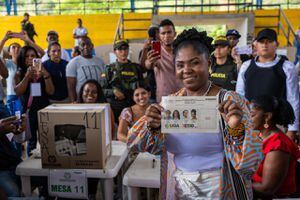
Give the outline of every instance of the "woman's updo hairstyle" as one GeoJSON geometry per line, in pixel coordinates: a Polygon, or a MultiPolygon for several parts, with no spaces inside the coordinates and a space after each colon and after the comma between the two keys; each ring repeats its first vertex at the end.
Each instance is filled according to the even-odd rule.
{"type": "Polygon", "coordinates": [[[139,88],[143,88],[144,89],[148,92],[151,92],[151,89],[149,85],[144,81],[139,81],[137,84],[136,89],[135,87],[134,91],[139,88]]]}
{"type": "Polygon", "coordinates": [[[213,38],[212,38],[208,36],[207,35],[206,31],[199,32],[194,28],[190,28],[192,29],[185,30],[180,34],[177,37],[173,43],[173,53],[176,57],[178,51],[182,48],[189,46],[192,46],[195,51],[200,55],[205,53],[206,58],[209,59],[210,55],[214,50],[214,48],[212,45],[213,38]]]}
{"type": "Polygon", "coordinates": [[[260,108],[265,112],[271,112],[273,115],[271,121],[273,123],[276,125],[280,125],[286,127],[290,124],[293,124],[295,120],[295,117],[293,109],[289,102],[283,99],[279,99],[273,96],[267,95],[264,95],[256,97],[250,102],[252,102],[254,106],[260,108]]]}

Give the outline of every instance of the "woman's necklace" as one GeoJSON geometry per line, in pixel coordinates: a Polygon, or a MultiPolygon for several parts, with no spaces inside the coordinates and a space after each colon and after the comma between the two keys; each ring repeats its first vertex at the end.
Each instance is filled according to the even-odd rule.
{"type": "Polygon", "coordinates": [[[209,80],[209,85],[206,91],[202,96],[207,96],[207,95],[209,92],[212,86],[212,81],[209,80]]]}
{"type": "Polygon", "coordinates": [[[264,134],[261,132],[260,131],[259,136],[263,142],[264,141],[266,140],[275,133],[279,131],[276,131],[276,129],[274,130],[270,130],[266,133],[268,134],[264,134]]]}

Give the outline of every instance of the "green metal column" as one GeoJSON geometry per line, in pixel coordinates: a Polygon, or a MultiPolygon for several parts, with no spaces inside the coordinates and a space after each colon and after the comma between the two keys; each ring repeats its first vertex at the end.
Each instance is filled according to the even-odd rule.
{"type": "Polygon", "coordinates": [[[135,12],[135,0],[130,0],[130,2],[131,12],[135,12]]]}

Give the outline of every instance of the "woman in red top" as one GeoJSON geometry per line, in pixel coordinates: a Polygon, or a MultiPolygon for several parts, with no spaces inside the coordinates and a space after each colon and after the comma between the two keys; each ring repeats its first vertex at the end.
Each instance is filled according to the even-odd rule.
{"type": "Polygon", "coordinates": [[[297,160],[300,156],[299,150],[296,144],[285,135],[276,125],[286,126],[294,122],[295,118],[293,110],[290,104],[286,101],[270,96],[260,96],[252,100],[251,117],[253,121],[253,129],[259,130],[263,143],[263,148],[264,158],[258,169],[252,178],[253,182],[253,189],[257,197],[261,197],[264,199],[275,197],[291,197],[296,191],[296,164],[297,160]]]}

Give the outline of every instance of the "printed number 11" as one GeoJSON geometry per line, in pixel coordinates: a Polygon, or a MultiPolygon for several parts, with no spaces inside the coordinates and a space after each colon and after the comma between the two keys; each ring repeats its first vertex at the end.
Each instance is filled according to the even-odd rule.
{"type": "MultiPolygon", "coordinates": [[[[90,118],[95,120],[94,121],[93,123],[94,125],[93,129],[98,129],[97,124],[97,116],[95,111],[91,116],[90,118]]],[[[92,128],[88,125],[90,125],[89,122],[89,118],[88,113],[87,111],[84,115],[83,120],[85,120],[86,126],[86,128],[92,128]]]]}
{"type": "Polygon", "coordinates": [[[84,187],[83,186],[77,187],[79,186],[75,186],[76,193],[79,193],[80,191],[78,190],[81,190],[81,194],[82,193],[84,193],[84,187]]]}

